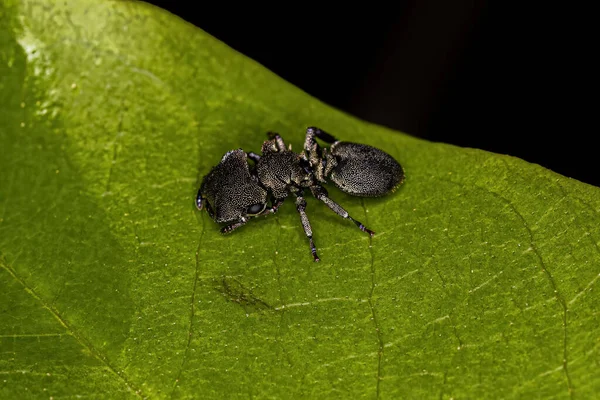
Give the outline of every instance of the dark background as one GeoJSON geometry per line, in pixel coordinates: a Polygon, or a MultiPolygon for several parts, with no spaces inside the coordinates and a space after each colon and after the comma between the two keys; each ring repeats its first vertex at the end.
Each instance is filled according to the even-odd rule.
{"type": "Polygon", "coordinates": [[[253,4],[250,8],[227,3],[225,8],[202,2],[176,2],[148,0],[204,30],[320,100],[363,119],[430,140],[512,155],[546,167],[564,175],[598,186],[600,182],[595,161],[595,138],[598,127],[581,124],[587,115],[584,96],[590,83],[591,60],[599,48],[591,32],[586,32],[586,10],[574,10],[565,5],[532,4],[455,0],[451,1],[417,0],[401,1],[385,6],[369,3],[343,4],[326,10],[307,3],[284,3],[271,7],[253,4]]]}

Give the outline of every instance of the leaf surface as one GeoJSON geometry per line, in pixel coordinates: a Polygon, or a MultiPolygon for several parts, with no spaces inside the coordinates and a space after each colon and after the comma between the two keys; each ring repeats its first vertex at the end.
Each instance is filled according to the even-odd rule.
{"type": "Polygon", "coordinates": [[[0,398],[59,398],[63,397],[124,398],[587,398],[600,391],[599,361],[600,190],[513,157],[425,141],[353,118],[316,100],[200,30],[159,9],[135,2],[3,1],[0,10],[0,328],[0,398]],[[224,238],[206,213],[195,210],[194,199],[201,179],[226,151],[238,148],[258,152],[268,130],[278,131],[295,150],[301,149],[306,127],[316,125],[342,139],[370,144],[391,153],[406,169],[407,181],[395,194],[379,199],[359,199],[328,187],[331,197],[377,234],[372,239],[311,197],[307,209],[322,263],[314,263],[293,202],[287,201],[276,215],[255,220],[224,238]]]}

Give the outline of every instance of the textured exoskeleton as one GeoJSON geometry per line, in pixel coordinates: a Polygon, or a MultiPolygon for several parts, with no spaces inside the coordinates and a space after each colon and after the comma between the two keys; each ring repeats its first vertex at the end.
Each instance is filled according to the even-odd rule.
{"type": "Polygon", "coordinates": [[[327,190],[319,184],[315,176],[314,171],[305,152],[297,154],[286,148],[284,141],[277,133],[269,132],[270,140],[264,142],[262,148],[262,155],[258,155],[252,152],[248,153],[248,157],[255,161],[257,175],[260,182],[274,197],[274,207],[275,211],[290,193],[296,197],[296,205],[305,233],[309,240],[314,260],[319,261],[312,235],[312,229],[306,211],[306,201],[303,194],[307,188],[313,196],[324,203],[334,212],[344,218],[352,221],[363,231],[373,236],[374,232],[367,228],[360,222],[351,217],[345,209],[329,198],[327,190]]]}
{"type": "Polygon", "coordinates": [[[223,155],[220,162],[204,177],[196,198],[196,205],[198,209],[206,208],[209,215],[215,222],[228,224],[221,229],[221,233],[228,233],[245,224],[251,218],[261,214],[272,212],[271,208],[267,206],[267,191],[260,185],[256,176],[251,173],[247,160],[246,152],[241,149],[229,151],[223,155]]]}
{"type": "Polygon", "coordinates": [[[297,154],[287,147],[279,134],[268,132],[269,139],[264,142],[261,149],[261,155],[251,152],[246,153],[240,149],[230,151],[223,156],[220,163],[209,172],[202,183],[195,202],[200,210],[205,206],[210,216],[218,223],[228,223],[220,232],[228,233],[245,224],[249,218],[276,212],[282,203],[290,194],[294,196],[297,209],[315,261],[319,260],[313,239],[312,230],[306,211],[307,204],[304,195],[306,190],[340,216],[351,221],[363,231],[373,236],[374,232],[350,216],[344,208],[329,198],[328,192],[322,185],[329,179],[344,192],[357,196],[372,197],[381,196],[395,190],[404,180],[404,171],[398,162],[385,152],[367,145],[339,141],[319,128],[308,127],[303,152],[297,154]],[[319,138],[331,144],[329,150],[319,147],[315,138],[319,138]],[[248,167],[247,158],[255,162],[254,168],[248,167]],[[266,204],[269,197],[272,205],[266,204]]]}
{"type": "Polygon", "coordinates": [[[403,183],[405,175],[402,167],[395,159],[385,152],[369,145],[350,142],[340,141],[317,127],[308,127],[306,135],[304,149],[311,166],[314,170],[315,178],[321,183],[327,183],[327,178],[341,190],[351,195],[365,197],[379,197],[394,191],[403,183]],[[316,142],[315,136],[331,144],[328,152],[326,148],[321,149],[316,142]]]}

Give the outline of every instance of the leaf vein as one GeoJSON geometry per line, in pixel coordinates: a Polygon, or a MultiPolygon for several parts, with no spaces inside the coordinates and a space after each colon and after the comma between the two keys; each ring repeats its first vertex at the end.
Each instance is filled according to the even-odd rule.
{"type": "Polygon", "coordinates": [[[571,397],[573,396],[572,382],[568,371],[567,332],[567,325],[568,321],[567,316],[568,310],[567,305],[557,286],[551,273],[548,269],[535,243],[533,233],[529,225],[525,219],[512,203],[512,202],[500,195],[495,194],[507,204],[519,218],[528,233],[530,241],[530,244],[540,264],[552,287],[554,296],[555,296],[562,309],[563,329],[563,369],[567,382],[568,390],[571,397]]]}
{"type": "MultiPolygon", "coordinates": [[[[489,189],[475,184],[470,185],[486,192],[498,199],[508,206],[521,222],[529,236],[530,246],[537,258],[543,271],[551,285],[554,295],[562,309],[563,343],[563,370],[567,383],[568,391],[571,398],[573,397],[573,390],[571,378],[568,371],[567,330],[568,318],[567,320],[568,309],[566,301],[559,291],[552,275],[548,269],[535,243],[534,235],[527,221],[510,200],[500,194],[489,189]]],[[[437,179],[454,184],[460,187],[465,187],[465,185],[442,177],[437,177],[437,179]]]]}
{"type": "Polygon", "coordinates": [[[579,292],[570,300],[568,304],[570,305],[572,304],[581,296],[587,291],[591,289],[591,288],[600,277],[600,273],[594,277],[588,284],[584,289],[579,292]]]}
{"type": "Polygon", "coordinates": [[[71,336],[73,336],[80,345],[85,348],[97,359],[102,363],[119,379],[124,383],[128,390],[133,392],[136,396],[142,398],[141,392],[126,376],[123,372],[119,373],[114,365],[113,366],[106,356],[102,355],[87,339],[80,334],[66,321],[54,307],[46,303],[42,297],[22,279],[17,275],[13,268],[6,264],[4,260],[0,260],[0,266],[12,276],[24,289],[28,293],[47,310],[51,313],[56,320],[64,327],[71,336]]]}
{"type": "MultiPolygon", "coordinates": [[[[371,284],[368,298],[368,302],[372,316],[376,332],[378,344],[378,350],[377,354],[378,358],[377,363],[377,370],[376,393],[378,399],[380,396],[380,388],[381,374],[382,358],[384,350],[384,345],[381,333],[381,331],[377,316],[373,302],[373,295],[376,285],[375,278],[376,274],[374,262],[374,255],[372,247],[372,239],[369,235],[369,248],[370,256],[371,284]]],[[[360,200],[365,214],[365,224],[369,225],[367,210],[363,199],[360,200]]]]}
{"type": "Polygon", "coordinates": [[[195,299],[199,277],[199,267],[200,261],[199,254],[205,232],[205,225],[204,218],[201,218],[202,222],[202,230],[200,235],[195,253],[195,269],[194,280],[190,303],[190,320],[188,330],[188,336],[185,350],[181,365],[177,374],[171,393],[171,398],[173,398],[175,390],[181,377],[183,370],[188,358],[193,332],[193,322],[195,314],[195,299]]]}
{"type": "Polygon", "coordinates": [[[533,232],[525,219],[510,200],[501,195],[490,190],[476,185],[474,186],[486,191],[504,202],[513,212],[521,222],[529,236],[530,245],[539,262],[544,273],[548,279],[553,290],[553,294],[562,308],[563,332],[563,369],[567,383],[569,394],[572,398],[573,394],[573,390],[571,378],[568,371],[567,332],[567,325],[568,321],[567,317],[568,311],[567,304],[560,292],[551,273],[548,269],[535,242],[533,232]]]}

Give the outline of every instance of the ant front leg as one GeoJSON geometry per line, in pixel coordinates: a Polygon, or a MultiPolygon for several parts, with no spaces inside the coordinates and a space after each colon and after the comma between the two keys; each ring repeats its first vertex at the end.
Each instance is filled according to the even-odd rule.
{"type": "Polygon", "coordinates": [[[272,205],[271,207],[267,207],[264,213],[265,215],[272,214],[276,213],[283,202],[284,202],[285,198],[277,198],[272,201],[272,205]]]}
{"type": "Polygon", "coordinates": [[[233,223],[222,228],[221,228],[220,232],[223,234],[228,234],[235,230],[244,225],[248,222],[248,218],[244,217],[241,217],[237,222],[233,223]]]}
{"type": "Polygon", "coordinates": [[[303,196],[303,194],[300,190],[296,195],[296,206],[297,210],[300,215],[302,224],[306,235],[309,240],[310,245],[312,254],[315,262],[321,261],[318,257],[312,236],[312,229],[309,220],[305,211],[306,207],[306,201],[303,196]]]}
{"type": "Polygon", "coordinates": [[[328,193],[326,189],[319,185],[314,185],[310,188],[314,197],[323,202],[324,203],[337,214],[344,218],[352,221],[360,229],[364,232],[368,233],[371,237],[375,234],[373,231],[365,227],[361,222],[354,219],[348,214],[348,212],[335,202],[328,197],[328,193]]]}

